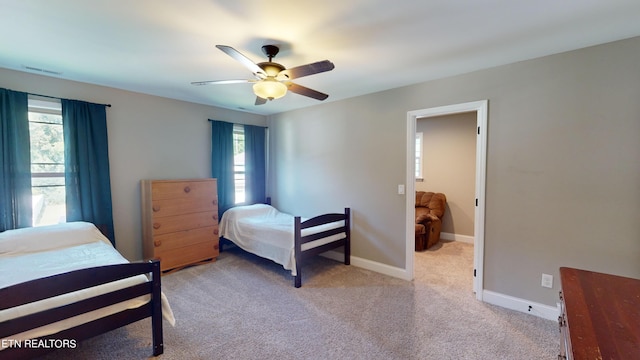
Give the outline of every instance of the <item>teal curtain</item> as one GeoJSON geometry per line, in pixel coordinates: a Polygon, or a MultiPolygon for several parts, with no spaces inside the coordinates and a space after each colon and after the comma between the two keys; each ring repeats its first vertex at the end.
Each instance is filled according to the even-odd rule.
{"type": "Polygon", "coordinates": [[[18,92],[5,89],[0,89],[0,209],[0,231],[32,226],[32,213],[30,144],[28,114],[28,93],[18,92]]]}
{"type": "Polygon", "coordinates": [[[115,246],[115,240],[113,226],[112,201],[111,194],[106,115],[106,106],[74,100],[62,99],[62,111],[65,154],[66,221],[85,221],[93,223],[100,228],[115,246]]]}
{"type": "Polygon", "coordinates": [[[230,208],[234,205],[235,199],[233,147],[233,124],[221,121],[211,120],[211,170],[212,178],[217,178],[218,198],[218,205],[219,217],[221,218],[223,212],[230,208]]]}
{"type": "Polygon", "coordinates": [[[264,203],[266,200],[266,150],[265,146],[266,136],[266,128],[252,125],[244,125],[245,147],[245,170],[246,192],[246,201],[248,204],[259,203],[264,203]]]}

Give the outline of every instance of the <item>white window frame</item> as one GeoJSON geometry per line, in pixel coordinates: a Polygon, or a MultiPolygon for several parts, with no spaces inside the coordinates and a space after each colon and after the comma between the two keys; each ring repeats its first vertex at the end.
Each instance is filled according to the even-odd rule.
{"type": "Polygon", "coordinates": [[[423,172],[423,132],[417,132],[415,140],[416,141],[415,168],[415,177],[416,181],[424,181],[423,172]]]}

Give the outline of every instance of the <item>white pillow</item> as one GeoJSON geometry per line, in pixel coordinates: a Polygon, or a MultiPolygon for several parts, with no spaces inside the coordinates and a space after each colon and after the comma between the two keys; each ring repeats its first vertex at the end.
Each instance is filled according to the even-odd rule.
{"type": "Polygon", "coordinates": [[[275,208],[269,205],[265,204],[254,204],[252,205],[237,206],[229,209],[224,212],[223,218],[227,218],[232,221],[242,218],[249,217],[261,216],[273,214],[278,212],[275,208]]]}
{"type": "Polygon", "coordinates": [[[109,240],[96,228],[94,224],[86,222],[70,222],[59,224],[8,230],[0,233],[0,256],[7,256],[58,249],[88,243],[102,241],[111,244],[109,240]]]}

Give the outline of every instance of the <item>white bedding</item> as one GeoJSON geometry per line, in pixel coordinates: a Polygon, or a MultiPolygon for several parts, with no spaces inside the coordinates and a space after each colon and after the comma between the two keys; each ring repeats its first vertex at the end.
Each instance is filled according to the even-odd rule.
{"type": "MultiPolygon", "coordinates": [[[[106,265],[127,263],[128,261],[117,252],[110,243],[93,224],[82,222],[74,222],[48,226],[11,230],[0,233],[0,288],[43,277],[85,268],[106,265]]],[[[145,274],[55,297],[5,310],[0,310],[0,323],[7,320],[76,301],[147,281],[145,274]]],[[[140,297],[64,320],[42,327],[8,337],[13,340],[24,340],[52,334],[86,322],[113,314],[126,309],[136,308],[149,302],[149,294],[140,297]]],[[[162,302],[163,316],[171,325],[175,325],[175,319],[165,296],[162,293],[162,302]]]]}
{"type": "MultiPolygon", "coordinates": [[[[279,211],[270,205],[262,204],[251,205],[234,207],[226,211],[223,215],[219,225],[219,232],[221,236],[231,241],[244,250],[271,260],[283,266],[285,270],[290,270],[292,275],[296,276],[296,264],[294,246],[294,216],[279,211]]],[[[344,233],[334,235],[313,241],[302,245],[302,251],[316,247],[344,237],[344,233]]],[[[344,221],[337,222],[303,230],[302,235],[344,226],[344,221]]]]}

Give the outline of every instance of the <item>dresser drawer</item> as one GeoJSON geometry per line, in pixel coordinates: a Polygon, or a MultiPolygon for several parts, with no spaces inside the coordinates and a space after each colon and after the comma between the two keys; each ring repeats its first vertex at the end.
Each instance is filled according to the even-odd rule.
{"type": "Polygon", "coordinates": [[[152,203],[152,214],[155,223],[155,218],[160,217],[172,216],[186,214],[217,211],[217,198],[210,196],[205,197],[195,198],[179,198],[175,199],[153,200],[152,203]]]}
{"type": "Polygon", "coordinates": [[[205,197],[210,198],[217,198],[217,192],[216,181],[210,180],[204,181],[154,181],[152,187],[151,195],[154,200],[185,198],[201,198],[205,197]]]}
{"type": "Polygon", "coordinates": [[[558,358],[560,360],[573,360],[572,356],[573,352],[572,353],[569,331],[567,324],[566,317],[565,304],[563,295],[561,290],[560,292],[560,314],[558,318],[559,325],[560,343],[560,354],[558,358]]]}
{"type": "Polygon", "coordinates": [[[205,242],[185,247],[173,249],[158,251],[155,256],[156,258],[160,259],[161,269],[163,271],[180,267],[207,260],[216,258],[219,254],[218,248],[214,246],[213,242],[205,242]]]}
{"type": "Polygon", "coordinates": [[[155,217],[152,226],[154,236],[181,231],[206,227],[217,226],[218,222],[218,215],[217,211],[208,211],[210,212],[195,213],[164,217],[155,217]]]}
{"type": "Polygon", "coordinates": [[[154,253],[185,247],[201,243],[209,243],[213,247],[218,247],[218,225],[201,228],[182,231],[164,234],[156,236],[153,239],[154,253]]]}

